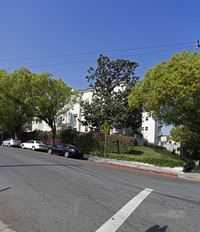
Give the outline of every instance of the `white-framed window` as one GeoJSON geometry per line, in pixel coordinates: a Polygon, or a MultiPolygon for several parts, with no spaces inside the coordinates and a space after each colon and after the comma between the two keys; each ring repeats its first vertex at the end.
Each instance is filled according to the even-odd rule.
{"type": "Polygon", "coordinates": [[[146,131],[148,131],[148,127],[146,125],[145,130],[146,131]]]}
{"type": "Polygon", "coordinates": [[[72,115],[73,117],[72,113],[69,113],[68,116],[67,121],[68,123],[72,123],[72,115]]]}

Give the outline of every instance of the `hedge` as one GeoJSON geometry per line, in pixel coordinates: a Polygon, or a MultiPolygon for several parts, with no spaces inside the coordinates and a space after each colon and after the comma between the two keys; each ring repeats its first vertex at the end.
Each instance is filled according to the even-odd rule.
{"type": "MultiPolygon", "coordinates": [[[[94,132],[82,133],[71,130],[62,130],[64,131],[60,131],[58,137],[62,143],[69,143],[79,147],[79,148],[83,149],[85,153],[88,153],[94,151],[104,151],[105,143],[105,134],[100,132],[94,132]]],[[[114,153],[128,153],[128,154],[133,152],[133,148],[137,143],[135,137],[131,137],[118,135],[107,135],[106,144],[107,152],[114,153]]]]}
{"type": "MultiPolygon", "coordinates": [[[[128,154],[122,154],[106,153],[106,157],[111,159],[124,160],[128,161],[146,163],[151,164],[156,166],[167,167],[185,167],[193,164],[193,161],[191,160],[176,160],[167,158],[151,156],[132,155],[128,154]]],[[[91,152],[91,155],[102,157],[104,156],[103,152],[99,152],[95,151],[96,152],[91,152]]]]}

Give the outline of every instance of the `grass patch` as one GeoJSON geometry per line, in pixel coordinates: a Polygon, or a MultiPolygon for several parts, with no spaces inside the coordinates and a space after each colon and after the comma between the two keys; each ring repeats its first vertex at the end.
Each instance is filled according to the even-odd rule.
{"type": "MultiPolygon", "coordinates": [[[[156,147],[155,149],[150,147],[142,146],[135,146],[134,149],[133,154],[124,154],[106,153],[106,157],[111,159],[124,160],[128,161],[146,163],[151,164],[156,166],[167,167],[185,167],[190,165],[193,164],[193,161],[187,159],[181,160],[179,155],[173,153],[162,147],[156,147]]],[[[94,151],[90,153],[91,155],[103,157],[104,156],[104,152],[100,151],[94,151]]]]}

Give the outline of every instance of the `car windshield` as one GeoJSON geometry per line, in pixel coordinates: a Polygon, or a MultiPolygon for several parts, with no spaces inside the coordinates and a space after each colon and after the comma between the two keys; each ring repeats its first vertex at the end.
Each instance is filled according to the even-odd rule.
{"type": "Polygon", "coordinates": [[[76,148],[72,145],[68,145],[69,147],[74,149],[76,148]]]}
{"type": "Polygon", "coordinates": [[[36,143],[41,144],[43,145],[44,144],[40,141],[36,141],[36,143]]]}
{"type": "Polygon", "coordinates": [[[57,147],[68,147],[68,145],[66,144],[58,144],[57,147]]]}

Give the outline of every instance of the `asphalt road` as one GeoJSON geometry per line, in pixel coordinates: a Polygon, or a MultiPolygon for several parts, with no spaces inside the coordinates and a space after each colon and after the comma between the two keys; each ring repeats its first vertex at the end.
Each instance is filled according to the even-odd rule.
{"type": "Polygon", "coordinates": [[[199,182],[165,176],[105,165],[84,160],[80,160],[70,159],[45,153],[29,151],[16,148],[0,147],[0,220],[11,225],[14,230],[18,232],[92,232],[96,231],[115,232],[200,232],[200,187],[199,182]]]}

